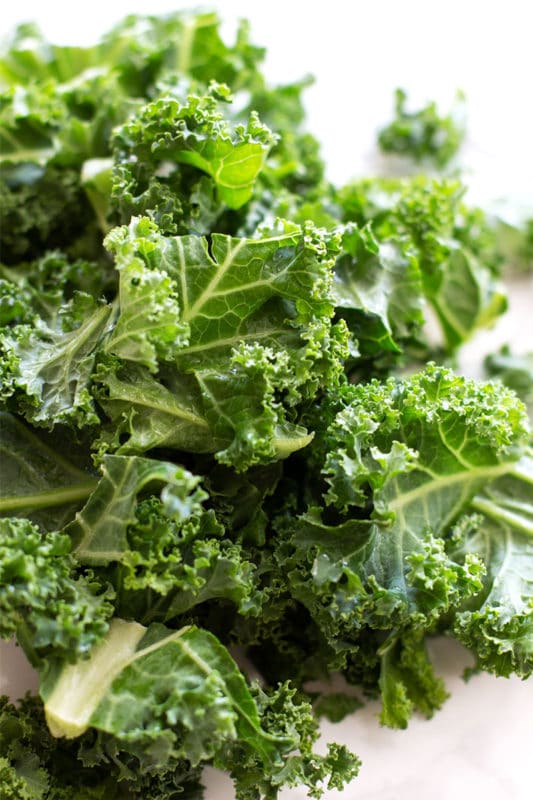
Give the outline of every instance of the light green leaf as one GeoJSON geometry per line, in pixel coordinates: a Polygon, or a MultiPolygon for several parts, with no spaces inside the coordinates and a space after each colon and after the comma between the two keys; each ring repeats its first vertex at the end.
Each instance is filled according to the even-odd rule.
{"type": "Polygon", "coordinates": [[[147,268],[143,261],[132,253],[129,258],[118,258],[116,266],[120,273],[118,301],[118,316],[112,332],[105,342],[104,350],[125,360],[143,364],[153,372],[158,370],[158,359],[165,361],[172,360],[181,347],[188,343],[189,326],[180,320],[180,309],[174,283],[167,273],[158,270],[147,268]]]}
{"type": "MultiPolygon", "coordinates": [[[[160,96],[145,105],[123,125],[114,131],[115,166],[113,184],[113,196],[124,217],[125,208],[129,205],[131,215],[139,212],[144,198],[149,197],[156,186],[165,187],[166,181],[161,175],[170,176],[179,171],[179,164],[189,165],[210,176],[214,183],[219,201],[230,209],[238,209],[251,198],[256,180],[264,164],[268,151],[276,139],[270,130],[260,122],[255,112],[251,113],[245,126],[241,124],[232,129],[219,110],[219,101],[231,101],[228,87],[212,81],[204,95],[190,94],[184,98],[181,87],[164,86],[160,96]]],[[[187,190],[182,189],[181,201],[170,202],[168,211],[177,224],[189,199],[191,185],[187,190]]]]}
{"type": "Polygon", "coordinates": [[[475,256],[460,248],[452,248],[446,262],[436,275],[428,276],[425,283],[427,295],[435,310],[440,322],[448,344],[454,348],[470,338],[474,331],[492,324],[507,308],[507,300],[502,286],[498,285],[489,269],[477,261],[475,256]]]}
{"type": "Polygon", "coordinates": [[[230,655],[212,633],[190,625],[175,632],[157,624],[145,628],[137,623],[114,619],[106,640],[94,650],[87,661],[51,670],[44,678],[41,688],[48,723],[55,736],[77,737],[91,727],[159,751],[158,767],[171,755],[181,754],[194,764],[212,757],[224,744],[237,739],[259,754],[266,764],[276,754],[275,739],[262,732],[258,710],[243,677],[230,655]]]}

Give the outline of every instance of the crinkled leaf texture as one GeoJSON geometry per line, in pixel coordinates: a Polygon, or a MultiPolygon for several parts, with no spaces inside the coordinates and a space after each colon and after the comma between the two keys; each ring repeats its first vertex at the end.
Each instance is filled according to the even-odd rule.
{"type": "Polygon", "coordinates": [[[200,781],[200,769],[191,767],[187,761],[173,761],[168,770],[156,769],[151,771],[137,756],[118,745],[111,737],[98,739],[90,732],[76,740],[59,739],[52,736],[46,724],[42,703],[39,698],[26,696],[13,706],[4,698],[0,698],[0,775],[3,800],[109,800],[168,800],[172,800],[177,795],[184,800],[202,800],[203,790],[200,781]]]}
{"type": "Polygon", "coordinates": [[[226,649],[211,632],[189,625],[176,632],[156,623],[147,627],[115,618],[105,641],[92,651],[90,658],[75,665],[53,664],[44,672],[40,690],[49,727],[54,736],[71,739],[81,736],[90,728],[116,739],[120,746],[137,753],[144,765],[162,771],[182,756],[194,765],[210,760],[230,771],[235,781],[238,797],[245,800],[261,789],[266,797],[276,798],[278,788],[284,785],[308,784],[313,797],[321,797],[323,781],[340,788],[357,773],[359,762],[346,748],[333,745],[326,756],[319,756],[311,750],[316,737],[316,725],[307,702],[294,702],[294,692],[283,686],[270,695],[248,687],[242,674],[226,649]]]}
{"type": "Polygon", "coordinates": [[[70,536],[74,546],[74,554],[79,563],[91,565],[102,582],[109,582],[116,590],[115,604],[117,612],[135,616],[138,621],[168,621],[182,615],[192,607],[214,599],[231,601],[243,613],[258,612],[254,578],[255,566],[250,555],[241,544],[228,539],[213,509],[203,508],[208,495],[199,485],[200,478],[173,463],[133,456],[105,456],[102,463],[102,477],[84,507],[64,530],[70,536]]]}
{"type": "Polygon", "coordinates": [[[140,493],[161,486],[161,499],[167,515],[186,521],[198,508],[206,493],[197,487],[200,479],[178,466],[169,462],[139,457],[105,456],[102,465],[102,477],[85,505],[76,515],[75,519],[65,527],[65,531],[72,539],[75,557],[82,563],[101,564],[120,560],[128,549],[127,534],[128,526],[136,522],[137,499],[140,493]]]}
{"type": "Polygon", "coordinates": [[[402,345],[414,340],[424,320],[423,311],[423,292],[422,277],[416,260],[412,254],[404,252],[406,246],[393,239],[382,242],[377,241],[369,225],[360,230],[352,223],[347,224],[342,235],[342,252],[336,264],[333,288],[335,299],[336,313],[345,319],[362,356],[373,357],[387,353],[398,354],[402,352],[402,345]]]}
{"type": "MultiPolygon", "coordinates": [[[[471,337],[476,329],[492,324],[506,309],[506,299],[502,289],[494,274],[494,248],[486,245],[488,225],[482,214],[466,207],[462,201],[465,189],[459,182],[431,179],[423,175],[407,179],[370,179],[344,187],[338,192],[343,220],[356,222],[361,226],[371,222],[373,232],[379,241],[401,243],[403,252],[415,259],[422,281],[423,295],[432,307],[440,325],[443,347],[451,353],[471,337]]],[[[412,306],[413,297],[404,310],[412,306]]]]}
{"type": "Polygon", "coordinates": [[[201,219],[199,197],[203,197],[212,208],[212,222],[225,208],[238,209],[251,199],[256,179],[261,171],[269,150],[277,138],[259,120],[255,111],[250,114],[246,124],[238,124],[232,129],[219,110],[219,101],[231,101],[228,87],[212,81],[203,95],[185,94],[182,86],[163,86],[158,97],[145,105],[113,133],[114,162],[112,180],[112,200],[123,221],[140,214],[148,214],[167,232],[186,232],[201,228],[201,219]],[[195,169],[187,171],[180,165],[187,165],[195,169]],[[210,184],[202,174],[212,179],[210,184]]]}
{"type": "Polygon", "coordinates": [[[115,424],[101,443],[122,453],[138,453],[158,446],[201,452],[217,452],[217,459],[241,470],[258,463],[285,457],[308,444],[312,436],[299,424],[298,409],[339,380],[345,348],[344,325],[332,326],[333,307],[330,295],[333,259],[338,247],[337,237],[311,227],[286,225],[271,235],[256,239],[237,239],[214,233],[210,242],[199,236],[164,237],[152,222],[142,218],[112,232],[107,239],[125,286],[136,268],[168,276],[168,285],[180,308],[180,336],[165,345],[164,361],[158,376],[152,376],[154,361],[138,354],[148,347],[147,336],[141,332],[142,344],[129,349],[129,363],[124,363],[125,352],[115,347],[120,335],[113,331],[104,348],[121,360],[103,360],[96,375],[100,384],[99,402],[115,424]]]}
{"type": "MultiPolygon", "coordinates": [[[[491,324],[506,305],[498,284],[498,248],[483,213],[465,207],[460,183],[416,177],[404,181],[373,179],[337,191],[326,182],[318,142],[304,131],[301,93],[308,81],[271,89],[257,69],[264,52],[251,44],[245,23],[230,47],[221,40],[217,15],[192,12],[158,18],[129,16],[94,47],[56,47],[25,25],[0,59],[0,78],[7,88],[0,111],[0,192],[2,253],[7,266],[0,269],[0,378],[1,382],[0,631],[15,635],[39,670],[53,736],[46,727],[41,701],[24,700],[17,710],[0,702],[0,794],[23,800],[200,800],[199,771],[204,762],[224,769],[234,778],[237,800],[275,800],[281,787],[307,785],[311,798],[354,777],[359,761],[335,744],[321,757],[312,750],[319,731],[310,706],[294,687],[340,669],[348,681],[382,697],[382,723],[403,728],[415,708],[430,716],[446,696],[426,653],[426,638],[437,631],[453,634],[473,650],[479,666],[500,674],[532,672],[531,470],[523,408],[500,386],[477,386],[435,366],[404,380],[360,382],[427,358],[434,342],[424,341],[425,305],[438,319],[442,352],[451,356],[478,326],[491,324]],[[225,644],[240,644],[272,689],[248,686],[225,644]]],[[[433,151],[434,108],[406,120],[422,124],[421,149],[433,151]]],[[[339,716],[351,703],[331,697],[328,710],[339,716]]]]}
{"type": "Polygon", "coordinates": [[[110,588],[105,589],[91,573],[76,575],[74,559],[70,555],[71,546],[68,537],[54,532],[43,534],[27,519],[5,518],[0,520],[0,636],[7,639],[16,634],[30,660],[35,663],[51,655],[69,661],[85,656],[106,634],[109,620],[114,610],[110,600],[114,594],[110,588]]]}
{"type": "Polygon", "coordinates": [[[457,541],[461,552],[476,552],[486,564],[487,572],[482,593],[467,605],[467,609],[457,614],[453,627],[454,634],[475,654],[479,667],[499,675],[509,676],[513,672],[525,678],[533,673],[533,454],[530,450],[507,475],[491,483],[472,499],[471,508],[475,511],[474,523],[465,527],[465,534],[457,541]]]}
{"type": "Polygon", "coordinates": [[[4,398],[13,397],[13,401],[28,421],[36,425],[51,428],[60,423],[70,423],[80,427],[99,422],[90,391],[91,377],[95,362],[95,351],[106,330],[111,311],[110,305],[97,302],[87,294],[77,293],[70,302],[64,304],[52,318],[36,318],[32,324],[22,324],[0,334],[0,345],[3,357],[0,375],[2,382],[2,394],[4,398]]]}
{"type": "Polygon", "coordinates": [[[238,739],[258,750],[266,763],[275,758],[276,744],[261,730],[258,712],[242,675],[226,650],[210,632],[191,626],[175,632],[157,624],[147,627],[115,618],[105,641],[91,653],[89,660],[73,665],[52,669],[43,679],[41,690],[48,722],[53,735],[71,738],[81,735],[88,727],[93,727],[127,740],[137,740],[159,757],[161,765],[171,756],[183,755],[194,764],[212,757],[226,740],[238,739]],[[137,702],[130,702],[133,694],[137,702]]]}
{"type": "Polygon", "coordinates": [[[118,615],[135,612],[136,619],[142,622],[151,621],[166,622],[182,615],[193,607],[211,600],[229,600],[244,614],[257,612],[255,594],[255,566],[244,546],[224,537],[224,530],[211,509],[206,511],[198,501],[186,520],[168,516],[162,503],[153,497],[139,504],[136,512],[137,522],[128,529],[128,550],[122,555],[120,563],[116,565],[109,580],[119,589],[116,605],[118,615]]]}
{"type": "MultiPolygon", "coordinates": [[[[304,604],[329,641],[341,653],[351,649],[357,659],[358,639],[368,628],[390,633],[377,652],[382,654],[382,690],[384,694],[384,720],[404,726],[414,704],[426,712],[442,703],[443,691],[431,676],[420,633],[433,630],[438,622],[482,590],[482,573],[491,566],[483,564],[484,549],[473,547],[454,558],[446,549],[451,526],[469,507],[474,498],[487,482],[513,473],[529,438],[525,410],[510,391],[494,384],[479,384],[454,375],[448,370],[430,365],[424,372],[402,381],[374,382],[352,388],[347,394],[349,401],[316,447],[324,447],[323,475],[329,488],[324,496],[326,510],[315,505],[293,522],[283,522],[292,534],[293,555],[288,558],[290,592],[304,604]],[[342,516],[335,525],[324,521],[330,505],[342,516]],[[427,696],[417,695],[422,673],[426,673],[427,696]],[[401,701],[393,693],[401,690],[405,695],[401,701]]],[[[510,615],[517,626],[522,610],[510,615]]],[[[527,557],[523,547],[519,558],[527,557]]]]}
{"type": "MultiPolygon", "coordinates": [[[[338,560],[332,543],[346,559],[351,543],[357,556],[356,579],[377,591],[387,590],[378,606],[372,604],[373,625],[382,617],[387,626],[395,616],[422,612],[421,618],[427,625],[442,602],[443,611],[448,605],[445,569],[458,570],[449,561],[439,540],[468,505],[472,497],[486,482],[509,471],[527,441],[527,416],[511,392],[492,384],[481,384],[462,378],[443,368],[429,366],[424,372],[403,381],[391,380],[383,384],[376,382],[355,387],[349,395],[351,402],[341,411],[325,437],[326,450],[323,473],[329,487],[324,499],[349,517],[341,525],[350,535],[338,536],[329,543],[314,567],[317,578],[328,582],[338,560]],[[442,571],[444,596],[439,600],[437,574],[442,571]],[[370,503],[370,519],[360,519],[357,510],[367,508],[370,503]],[[350,518],[350,509],[355,511],[355,518],[350,518]]],[[[344,573],[347,561],[339,561],[335,584],[344,573]]],[[[303,549],[310,544],[303,531],[309,529],[304,525],[299,546],[303,549]]],[[[307,522],[318,522],[315,510],[307,522]]],[[[364,605],[356,611],[363,614],[364,605]]]]}

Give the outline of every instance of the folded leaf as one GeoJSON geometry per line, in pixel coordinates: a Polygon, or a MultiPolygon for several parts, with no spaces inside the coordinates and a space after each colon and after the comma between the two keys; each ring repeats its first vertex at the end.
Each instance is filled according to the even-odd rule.
{"type": "Polygon", "coordinates": [[[212,757],[228,742],[236,739],[258,753],[266,765],[276,756],[276,740],[263,732],[258,711],[243,677],[228,652],[210,632],[191,626],[174,632],[157,623],[146,629],[137,623],[114,619],[106,641],[93,651],[89,660],[53,669],[44,678],[40,688],[48,723],[54,736],[77,737],[90,727],[118,736],[128,742],[138,741],[148,751],[158,752],[158,766],[163,766],[169,757],[183,754],[194,764],[212,757]]]}
{"type": "Polygon", "coordinates": [[[401,243],[393,241],[379,243],[368,226],[359,231],[353,224],[348,224],[343,234],[342,241],[343,252],[335,266],[334,292],[338,314],[345,318],[349,328],[355,337],[362,355],[367,356],[381,355],[385,350],[396,354],[402,351],[402,343],[415,337],[423,322],[423,289],[420,271],[415,259],[410,255],[403,252],[401,243]]]}

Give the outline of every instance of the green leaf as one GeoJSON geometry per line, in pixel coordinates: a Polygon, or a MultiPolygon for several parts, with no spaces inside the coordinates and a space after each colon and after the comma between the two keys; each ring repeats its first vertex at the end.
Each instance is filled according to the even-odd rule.
{"type": "Polygon", "coordinates": [[[180,518],[188,518],[197,504],[206,496],[198,487],[199,479],[184,469],[168,462],[138,457],[108,456],[103,459],[101,479],[84,507],[64,530],[71,537],[76,557],[81,563],[104,564],[110,561],[120,560],[128,549],[127,528],[136,521],[136,507],[138,495],[144,490],[162,485],[161,498],[168,514],[180,518]]]}
{"type": "Polygon", "coordinates": [[[440,708],[448,696],[442,680],[435,675],[424,644],[423,635],[418,632],[411,632],[401,638],[393,634],[380,648],[381,668],[379,681],[382,701],[380,720],[382,724],[392,728],[406,728],[414,708],[429,718],[440,708]]]}
{"type": "Polygon", "coordinates": [[[313,705],[314,711],[319,718],[323,717],[332,722],[339,722],[356,711],[360,709],[363,705],[362,701],[356,696],[341,692],[331,692],[319,695],[313,705]]]}
{"type": "Polygon", "coordinates": [[[33,664],[48,656],[72,661],[85,656],[92,646],[105,636],[113,609],[109,600],[112,592],[104,590],[91,574],[74,576],[74,561],[70,555],[70,542],[68,537],[53,533],[42,534],[26,519],[0,519],[0,637],[10,639],[14,633],[33,664]]]}
{"type": "Polygon", "coordinates": [[[49,530],[56,530],[74,516],[75,511],[94,489],[96,481],[92,474],[79,468],[61,455],[57,448],[46,444],[19,420],[5,412],[0,412],[0,516],[28,516],[32,521],[49,530]]]}
{"type": "MultiPolygon", "coordinates": [[[[341,655],[351,651],[353,658],[369,629],[391,632],[393,636],[420,636],[476,597],[483,585],[483,549],[474,546],[467,552],[448,552],[446,546],[454,522],[465,513],[487,482],[513,473],[530,436],[523,407],[511,392],[494,384],[480,384],[455,375],[450,371],[430,365],[421,373],[404,380],[355,386],[345,392],[346,403],[322,441],[318,440],[312,462],[317,463],[323,446],[325,458],[322,472],[329,488],[324,495],[324,508],[315,505],[299,517],[283,521],[278,557],[288,574],[287,589],[304,606],[330,646],[341,655]]],[[[401,694],[384,700],[386,719],[403,726],[413,704],[423,708],[422,700],[415,700],[407,677],[392,669],[392,689],[383,675],[383,691],[401,694]]]]}
{"type": "Polygon", "coordinates": [[[144,106],[123,125],[115,130],[113,139],[114,163],[112,197],[124,220],[134,215],[150,213],[159,224],[173,231],[193,209],[187,209],[197,182],[189,182],[180,165],[188,165],[208,175],[214,183],[219,201],[230,209],[238,209],[251,198],[256,179],[262,168],[269,149],[275,139],[270,130],[260,123],[256,113],[251,113],[246,125],[238,124],[233,131],[218,109],[219,100],[231,100],[227,87],[212,82],[204,95],[190,94],[182,99],[182,92],[170,86],[163,88],[161,96],[144,106]],[[179,199],[168,196],[166,204],[161,203],[168,185],[179,190],[179,199]]]}
{"type": "Polygon", "coordinates": [[[10,764],[6,758],[0,757],[0,781],[4,800],[43,800],[48,790],[48,782],[46,772],[39,767],[38,759],[30,755],[24,759],[25,753],[21,759],[17,759],[15,765],[10,764]]]}
{"type": "Polygon", "coordinates": [[[188,330],[190,339],[172,344],[176,368],[162,367],[157,381],[138,370],[124,369],[117,364],[101,368],[99,376],[104,388],[99,400],[123,435],[119,452],[138,452],[142,442],[149,446],[172,446],[204,452],[218,452],[216,458],[241,470],[252,464],[286,457],[309,443],[311,436],[298,422],[298,405],[314,398],[321,389],[339,380],[344,349],[344,327],[330,325],[334,307],[329,297],[332,261],[338,245],[336,237],[307,225],[304,229],[289,225],[270,236],[257,239],[237,239],[214,233],[210,242],[198,236],[164,237],[148,219],[133,220],[129,228],[116,229],[107,237],[108,248],[113,252],[122,271],[142,259],[148,268],[168,275],[177,289],[183,331],[188,330]]]}
{"type": "Polygon", "coordinates": [[[48,320],[37,318],[34,325],[17,325],[10,331],[0,335],[0,346],[3,351],[3,362],[0,374],[4,382],[3,397],[13,397],[14,403],[30,423],[52,428],[59,423],[82,425],[94,424],[99,422],[90,393],[91,376],[94,366],[96,348],[104,335],[111,312],[110,306],[93,300],[90,296],[78,292],[70,302],[61,307],[55,319],[48,320]]]}
{"type": "Polygon", "coordinates": [[[508,345],[503,345],[499,351],[486,357],[484,364],[487,374],[502,381],[505,385],[514,390],[525,403],[533,403],[533,352],[522,354],[513,354],[508,345]]]}
{"type": "Polygon", "coordinates": [[[182,347],[187,345],[189,330],[188,324],[180,321],[180,308],[175,284],[167,273],[146,266],[141,258],[136,257],[132,247],[132,252],[127,254],[122,252],[116,262],[116,267],[120,272],[120,278],[118,300],[118,317],[111,333],[105,343],[104,350],[125,360],[142,364],[155,373],[158,368],[158,358],[162,361],[171,361],[182,347]]]}
{"type": "Polygon", "coordinates": [[[378,133],[378,141],[380,148],[385,152],[406,155],[417,162],[433,162],[440,168],[445,167],[457,153],[462,143],[465,134],[461,110],[464,98],[461,94],[457,95],[456,106],[449,115],[440,115],[435,103],[431,102],[419,110],[413,111],[406,111],[407,95],[404,90],[397,88],[395,94],[395,119],[378,133]]]}
{"type": "Polygon", "coordinates": [[[505,476],[492,482],[472,498],[471,509],[476,513],[475,522],[457,542],[456,546],[460,552],[476,552],[486,564],[486,576],[482,593],[455,617],[453,632],[465,645],[473,650],[479,666],[498,675],[507,676],[513,672],[525,678],[533,672],[533,505],[531,501],[533,486],[533,455],[530,450],[505,476]]]}
{"type": "Polygon", "coordinates": [[[416,176],[409,179],[370,179],[343,188],[338,194],[344,221],[353,221],[362,226],[371,221],[373,232],[379,241],[401,243],[402,251],[415,258],[422,280],[423,294],[434,309],[440,324],[444,348],[453,351],[477,329],[492,324],[506,309],[506,297],[494,274],[499,260],[494,239],[485,216],[479,210],[467,207],[462,200],[466,189],[460,182],[431,179],[425,176],[416,176]]]}
{"type": "Polygon", "coordinates": [[[118,454],[132,454],[141,453],[160,447],[198,453],[214,452],[224,446],[227,440],[214,436],[202,405],[200,391],[193,378],[175,371],[162,370],[159,379],[154,378],[146,368],[132,363],[123,365],[116,361],[104,362],[99,364],[95,377],[98,387],[95,393],[100,404],[112,422],[108,430],[103,430],[98,444],[104,452],[108,447],[118,454]]]}
{"type": "MultiPolygon", "coordinates": [[[[373,524],[365,520],[353,523],[375,537],[356,573],[361,579],[375,581],[409,603],[423,603],[426,621],[439,612],[440,604],[430,597],[425,602],[423,583],[418,585],[413,559],[416,553],[424,553],[423,563],[429,568],[435,558],[440,560],[438,543],[428,543],[427,536],[444,537],[451,524],[464,512],[475,493],[487,482],[509,471],[527,442],[528,428],[524,409],[511,392],[492,384],[480,384],[455,375],[450,371],[430,365],[425,371],[402,382],[391,380],[383,385],[376,382],[354,388],[351,404],[337,416],[323,470],[330,488],[325,498],[344,511],[371,502],[373,524]],[[406,568],[410,562],[413,569],[407,575],[406,568]]],[[[468,572],[476,565],[466,565],[467,573],[462,577],[462,568],[444,558],[440,569],[451,568],[450,579],[461,581],[450,598],[441,600],[443,611],[464,580],[466,590],[469,584],[468,572]]]]}
{"type": "Polygon", "coordinates": [[[451,249],[445,268],[434,274],[426,276],[425,282],[427,295],[432,304],[439,319],[447,342],[451,347],[455,348],[468,339],[476,329],[488,326],[507,309],[507,301],[502,287],[496,285],[493,277],[488,269],[478,262],[474,256],[461,249],[451,249]]]}
{"type": "Polygon", "coordinates": [[[200,769],[191,767],[187,761],[173,761],[167,770],[157,768],[151,772],[147,764],[134,753],[122,748],[111,737],[96,739],[91,732],[76,741],[54,738],[47,727],[42,703],[39,698],[26,696],[15,705],[8,704],[7,698],[0,698],[0,770],[5,800],[73,800],[120,800],[126,796],[135,800],[172,800],[177,794],[188,800],[202,800],[203,792],[199,781],[200,769]]]}
{"type": "MultiPolygon", "coordinates": [[[[446,695],[427,658],[426,639],[438,631],[455,636],[473,651],[478,666],[498,674],[529,676],[533,664],[530,434],[523,405],[499,384],[478,385],[432,364],[416,376],[412,370],[436,356],[451,358],[478,327],[492,324],[506,305],[497,277],[506,255],[526,263],[528,232],[505,245],[491,218],[464,203],[465,187],[457,180],[371,178],[337,189],[327,181],[318,141],[306,131],[302,94],[310,79],[272,88],[259,70],[264,51],[251,43],[247,23],[239,25],[234,42],[225,43],[217,15],[192,11],[158,17],[130,15],[92,47],[54,46],[31,25],[21,26],[0,56],[0,222],[3,265],[0,275],[0,633],[17,640],[39,672],[53,737],[46,726],[42,699],[24,699],[16,709],[0,699],[0,795],[27,800],[201,800],[201,766],[221,768],[233,778],[237,800],[274,800],[283,787],[305,787],[314,799],[354,778],[359,760],[339,744],[315,753],[319,727],[306,690],[310,679],[329,680],[335,672],[369,696],[382,696],[382,722],[404,728],[414,710],[430,716],[446,695]],[[236,646],[269,689],[248,684],[226,648],[236,646]],[[412,377],[377,380],[399,367],[412,377]]],[[[398,92],[398,115],[385,146],[444,164],[457,141],[455,127],[431,105],[412,114],[398,92]]],[[[353,701],[330,694],[315,704],[337,718],[353,707],[353,701]]]]}
{"type": "Polygon", "coordinates": [[[400,244],[391,240],[379,243],[369,226],[359,230],[352,224],[348,224],[343,232],[342,243],[342,254],[336,263],[334,289],[337,313],[345,319],[363,356],[381,355],[383,351],[402,352],[402,343],[415,337],[424,320],[422,311],[423,289],[420,271],[415,259],[402,251],[400,244]]]}
{"type": "Polygon", "coordinates": [[[105,642],[93,651],[88,661],[50,671],[44,678],[41,688],[48,723],[55,736],[77,737],[91,726],[129,741],[138,741],[148,750],[159,751],[159,764],[163,766],[167,757],[183,753],[193,765],[211,757],[226,743],[236,739],[258,753],[266,765],[275,756],[277,742],[262,731],[258,711],[242,675],[229,654],[212,633],[191,625],[174,632],[157,623],[146,629],[137,623],[115,619],[105,642]],[[74,686],[83,687],[82,691],[71,691],[74,686]],[[138,700],[131,703],[132,695],[138,700]]]}

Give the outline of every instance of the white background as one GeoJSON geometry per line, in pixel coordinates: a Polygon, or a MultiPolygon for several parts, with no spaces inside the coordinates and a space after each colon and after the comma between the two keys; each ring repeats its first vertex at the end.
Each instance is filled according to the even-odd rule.
{"type": "MultiPolygon", "coordinates": [[[[251,19],[254,42],[267,47],[266,73],[273,82],[288,82],[312,72],[317,82],[306,94],[310,130],[321,140],[330,178],[337,184],[375,168],[378,159],[374,146],[376,130],[391,118],[393,89],[403,85],[416,105],[434,98],[447,109],[458,88],[467,94],[468,139],[464,154],[473,199],[498,209],[512,221],[533,212],[533,4],[527,0],[506,2],[385,0],[311,2],[222,0],[204,6],[218,11],[230,37],[239,16],[251,19]]],[[[416,718],[405,733],[381,729],[376,721],[377,706],[371,705],[340,725],[323,725],[324,737],[347,743],[364,759],[360,777],[342,793],[342,800],[530,800],[533,794],[530,766],[532,752],[533,684],[478,675],[467,685],[459,677],[470,658],[455,644],[437,640],[431,647],[435,662],[453,696],[431,722],[416,718]]],[[[136,0],[65,2],[23,0],[2,8],[3,34],[20,21],[37,20],[45,32],[59,43],[88,43],[126,13],[167,11],[192,5],[153,0],[150,4],[136,0]]],[[[493,347],[497,339],[512,338],[519,349],[531,348],[532,333],[530,318],[533,297],[531,280],[525,279],[516,292],[511,314],[494,332],[480,335],[467,351],[470,371],[479,372],[479,354],[493,347]]],[[[0,648],[0,691],[12,690],[15,695],[32,681],[16,655],[4,645],[0,648]]],[[[210,772],[207,800],[229,800],[234,796],[226,779],[210,772]]],[[[305,798],[305,791],[294,790],[281,793],[282,800],[305,798]]],[[[337,792],[328,792],[327,799],[340,798],[337,792]]]]}

